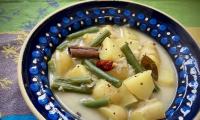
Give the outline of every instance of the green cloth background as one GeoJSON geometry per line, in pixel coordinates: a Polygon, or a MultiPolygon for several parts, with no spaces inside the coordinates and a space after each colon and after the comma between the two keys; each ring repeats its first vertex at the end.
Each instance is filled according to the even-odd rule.
{"type": "MultiPolygon", "coordinates": [[[[42,19],[50,13],[60,8],[70,4],[71,3],[78,1],[79,0],[0,0],[0,32],[11,32],[25,30],[25,31],[30,30],[42,19]]],[[[140,3],[152,6],[168,14],[176,19],[186,26],[195,27],[200,27],[200,16],[198,11],[200,11],[200,0],[132,0],[140,3]]]]}

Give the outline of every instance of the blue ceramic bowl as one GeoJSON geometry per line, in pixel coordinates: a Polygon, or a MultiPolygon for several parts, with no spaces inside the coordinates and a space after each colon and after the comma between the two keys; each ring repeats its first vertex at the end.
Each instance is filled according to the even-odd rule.
{"type": "Polygon", "coordinates": [[[115,24],[119,25],[128,24],[131,28],[136,29],[151,37],[162,46],[167,51],[175,65],[178,77],[178,85],[175,97],[172,104],[166,112],[166,116],[168,120],[191,120],[195,116],[199,109],[200,103],[200,74],[199,70],[200,66],[200,49],[185,29],[178,23],[171,18],[156,10],[136,3],[120,1],[91,1],[89,2],[82,2],[60,10],[47,18],[42,22],[32,31],[24,45],[21,52],[21,58],[19,64],[19,83],[22,93],[22,94],[28,105],[35,115],[40,119],[50,119],[55,120],[59,119],[74,120],[75,116],[73,115],[57,101],[49,88],[48,72],[47,67],[48,69],[47,63],[55,49],[66,37],[68,35],[74,32],[90,26],[106,24],[115,24]]]}

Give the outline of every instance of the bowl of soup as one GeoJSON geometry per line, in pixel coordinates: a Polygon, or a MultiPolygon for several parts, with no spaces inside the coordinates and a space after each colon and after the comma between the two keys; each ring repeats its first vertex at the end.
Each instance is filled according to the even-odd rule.
{"type": "Polygon", "coordinates": [[[20,58],[18,69],[19,85],[23,96],[26,102],[32,111],[39,119],[63,120],[158,120],[163,119],[174,120],[193,119],[199,109],[200,90],[199,83],[199,63],[199,48],[192,38],[180,24],[165,14],[146,6],[130,2],[120,1],[91,1],[78,3],[61,9],[49,16],[36,26],[30,34],[22,48],[20,58]]]}

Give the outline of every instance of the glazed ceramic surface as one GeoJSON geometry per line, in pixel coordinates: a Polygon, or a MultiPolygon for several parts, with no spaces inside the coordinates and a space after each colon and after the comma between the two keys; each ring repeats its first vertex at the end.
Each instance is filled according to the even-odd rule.
{"type": "Polygon", "coordinates": [[[122,25],[127,24],[132,28],[150,36],[157,42],[167,51],[175,65],[178,77],[178,85],[175,97],[172,104],[166,112],[166,116],[168,120],[190,120],[195,116],[199,109],[200,103],[200,74],[199,70],[200,66],[200,52],[199,48],[191,37],[182,26],[167,16],[155,10],[145,6],[134,3],[119,1],[95,1],[91,2],[86,2],[77,4],[63,9],[51,16],[43,22],[31,33],[22,50],[21,55],[22,60],[19,64],[19,82],[23,96],[33,112],[41,119],[47,119],[58,120],[56,119],[73,120],[77,118],[72,114],[58,102],[52,93],[49,87],[48,72],[48,68],[47,63],[55,49],[69,34],[88,27],[97,25],[112,24],[122,25]]]}

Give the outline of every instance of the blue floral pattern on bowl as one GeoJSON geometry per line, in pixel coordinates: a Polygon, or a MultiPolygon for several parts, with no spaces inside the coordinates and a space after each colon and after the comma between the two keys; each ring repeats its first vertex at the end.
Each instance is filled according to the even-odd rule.
{"type": "Polygon", "coordinates": [[[161,13],[147,7],[132,3],[119,1],[106,1],[102,2],[96,1],[91,2],[85,2],[65,9],[52,16],[43,23],[39,27],[32,35],[24,51],[22,71],[23,81],[28,95],[37,110],[47,119],[55,120],[59,119],[72,120],[76,119],[77,117],[61,106],[59,102],[57,101],[49,88],[48,73],[48,68],[47,63],[55,49],[66,37],[68,35],[74,32],[94,25],[113,24],[121,25],[128,24],[131,28],[136,29],[150,36],[157,42],[162,45],[169,54],[176,68],[178,76],[178,86],[176,96],[172,104],[166,112],[166,119],[171,120],[187,120],[192,119],[199,109],[199,104],[198,99],[200,99],[200,73],[199,69],[200,67],[199,63],[200,57],[198,54],[199,50],[198,46],[194,43],[192,39],[184,29],[180,25],[161,13]]]}

